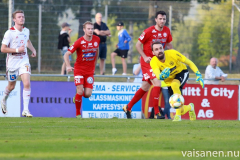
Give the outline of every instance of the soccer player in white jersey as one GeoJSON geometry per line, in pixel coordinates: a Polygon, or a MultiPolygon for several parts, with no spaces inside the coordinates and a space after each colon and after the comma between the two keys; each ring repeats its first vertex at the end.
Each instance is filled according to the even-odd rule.
{"type": "Polygon", "coordinates": [[[14,27],[13,27],[6,31],[4,37],[2,41],[1,52],[3,53],[7,53],[6,64],[6,71],[8,82],[8,84],[5,90],[3,98],[1,101],[1,107],[3,114],[7,114],[7,107],[6,102],[8,97],[11,92],[15,87],[18,76],[20,76],[22,80],[24,88],[23,89],[23,109],[22,116],[28,117],[32,117],[32,115],[29,111],[28,107],[30,98],[30,94],[31,90],[30,85],[30,81],[31,67],[29,62],[29,58],[27,52],[27,48],[29,48],[32,52],[31,57],[36,57],[36,51],[31,42],[29,38],[30,32],[27,28],[23,26],[25,22],[25,18],[24,13],[22,10],[17,10],[12,14],[13,20],[15,23],[14,27]]]}

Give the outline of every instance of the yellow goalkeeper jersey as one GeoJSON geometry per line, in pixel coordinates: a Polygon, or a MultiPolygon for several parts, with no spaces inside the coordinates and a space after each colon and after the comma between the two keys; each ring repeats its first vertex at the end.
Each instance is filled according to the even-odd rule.
{"type": "Polygon", "coordinates": [[[165,57],[165,62],[162,62],[155,56],[151,59],[150,64],[151,68],[152,68],[154,73],[159,80],[159,75],[166,67],[170,68],[170,76],[166,79],[164,81],[168,87],[169,86],[170,86],[173,79],[175,78],[176,74],[180,73],[182,70],[186,70],[187,69],[186,65],[182,62],[185,62],[187,58],[183,55],[177,51],[172,49],[170,50],[168,50],[164,51],[165,57]]]}

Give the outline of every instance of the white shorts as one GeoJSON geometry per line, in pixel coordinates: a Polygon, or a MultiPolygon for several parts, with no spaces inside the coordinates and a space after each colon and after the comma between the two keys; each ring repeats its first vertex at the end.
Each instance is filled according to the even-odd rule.
{"type": "Polygon", "coordinates": [[[7,77],[8,81],[12,82],[17,80],[18,76],[23,75],[21,74],[27,73],[31,75],[31,68],[30,64],[26,64],[14,70],[12,69],[7,69],[7,77]]]}

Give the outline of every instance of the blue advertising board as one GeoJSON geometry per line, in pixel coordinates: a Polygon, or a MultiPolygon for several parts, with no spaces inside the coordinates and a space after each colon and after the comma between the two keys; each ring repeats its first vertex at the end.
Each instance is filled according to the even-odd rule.
{"type": "MultiPolygon", "coordinates": [[[[34,117],[66,117],[70,118],[72,117],[76,117],[76,112],[75,105],[72,100],[72,97],[75,96],[76,90],[76,88],[73,82],[57,82],[49,81],[51,82],[37,81],[31,81],[31,95],[29,105],[29,109],[31,113],[32,113],[34,117]]],[[[23,109],[23,105],[21,105],[21,113],[23,109]]],[[[23,89],[23,85],[21,82],[21,86],[23,89]]]]}
{"type": "MultiPolygon", "coordinates": [[[[105,82],[95,82],[94,84],[92,96],[88,98],[83,98],[82,106],[82,117],[85,118],[111,118],[115,117],[120,118],[126,118],[126,114],[124,113],[122,109],[124,105],[128,104],[128,103],[132,98],[137,90],[141,87],[141,83],[127,83],[105,82]]],[[[140,119],[141,117],[141,100],[140,100],[133,106],[132,111],[132,118],[135,118],[140,119]]]]}

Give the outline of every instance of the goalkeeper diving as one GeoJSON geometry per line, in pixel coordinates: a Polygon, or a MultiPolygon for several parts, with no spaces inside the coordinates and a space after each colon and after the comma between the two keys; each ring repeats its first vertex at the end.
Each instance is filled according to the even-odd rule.
{"type": "MultiPolygon", "coordinates": [[[[201,74],[196,66],[193,62],[177,51],[172,49],[164,51],[163,45],[159,42],[153,42],[151,46],[152,48],[152,52],[154,56],[151,60],[150,63],[151,68],[153,69],[153,73],[156,75],[157,79],[162,80],[165,82],[168,87],[169,94],[170,96],[177,93],[177,94],[181,94],[183,86],[184,86],[187,81],[189,77],[189,73],[187,68],[185,64],[187,64],[197,76],[196,81],[201,83],[200,84],[204,89],[204,82],[201,74]]],[[[181,115],[183,115],[188,112],[189,112],[190,121],[191,120],[196,120],[196,116],[193,103],[188,104],[190,105],[183,105],[180,109],[176,109],[176,113],[173,121],[181,121],[181,115]]]]}

